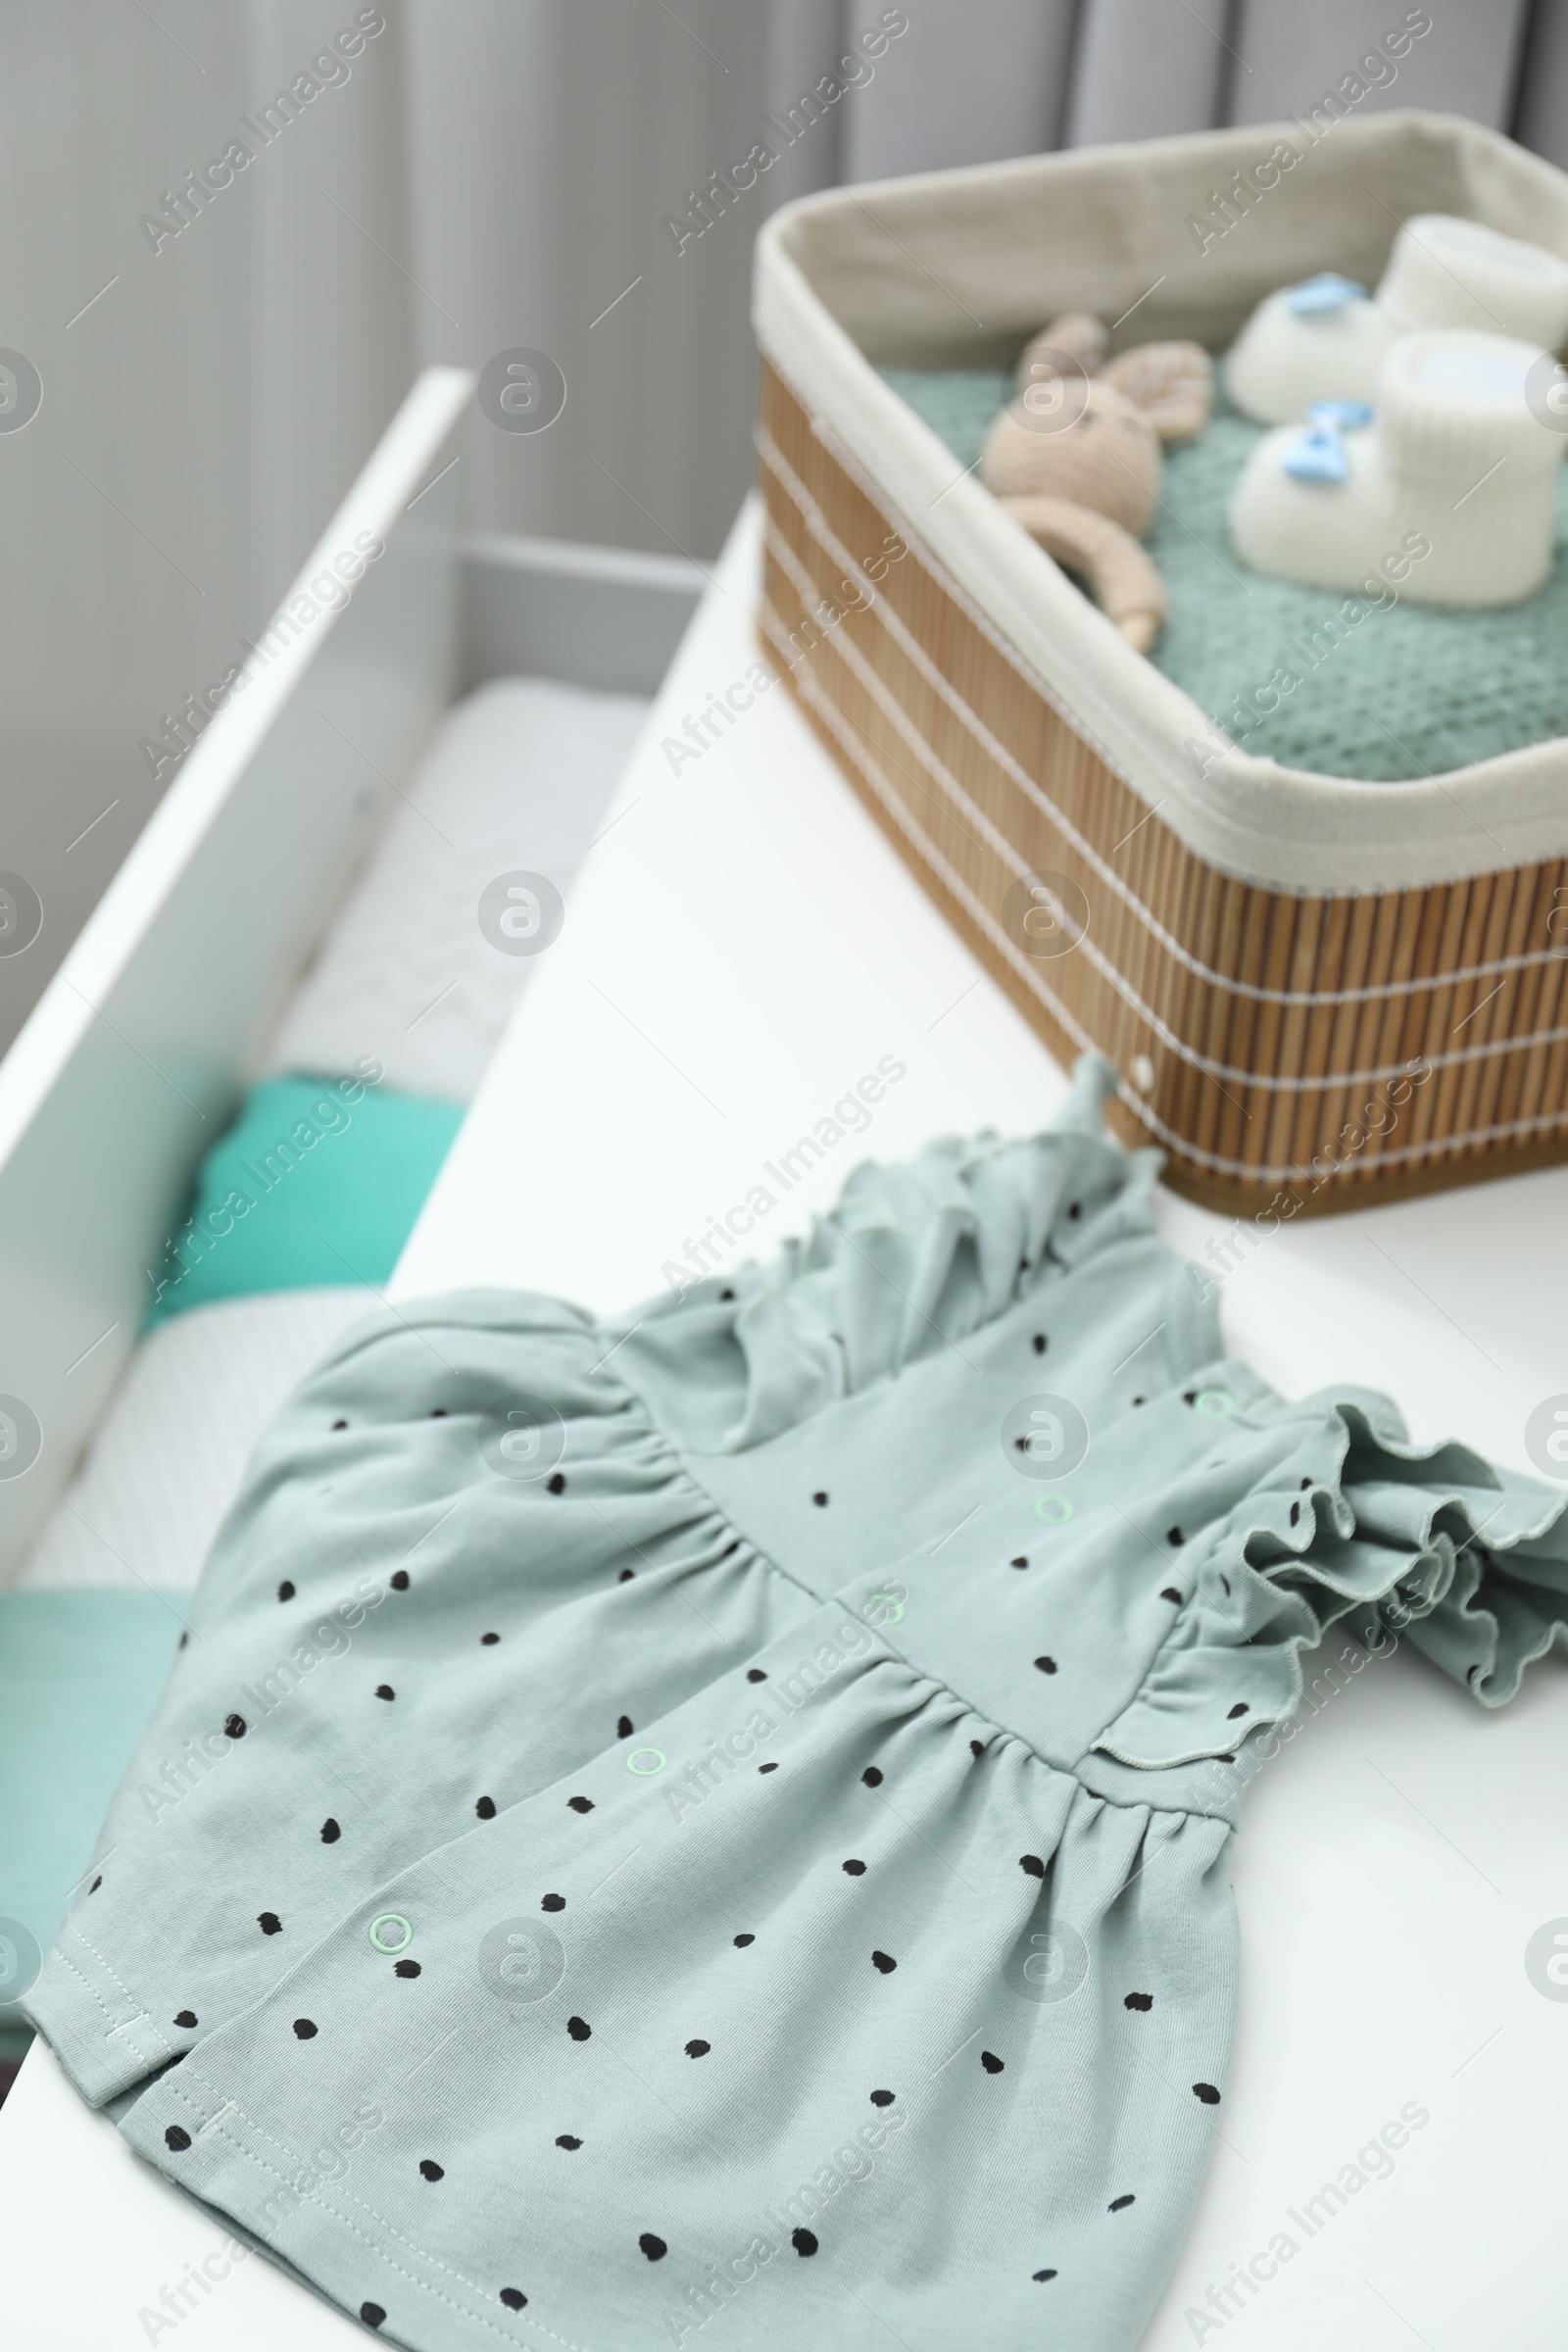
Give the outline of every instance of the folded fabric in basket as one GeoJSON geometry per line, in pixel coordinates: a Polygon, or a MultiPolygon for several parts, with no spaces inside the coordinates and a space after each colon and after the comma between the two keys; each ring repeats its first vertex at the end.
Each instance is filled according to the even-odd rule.
{"type": "Polygon", "coordinates": [[[215,1144],[199,1167],[191,1212],[147,1272],[153,1321],[217,1298],[297,1288],[382,1283],[388,1278],[463,1118],[462,1105],[384,1090],[379,1063],[365,1057],[357,1077],[326,1079],[299,1076],[263,1081],[250,1089],[233,1125],[215,1144]]]}

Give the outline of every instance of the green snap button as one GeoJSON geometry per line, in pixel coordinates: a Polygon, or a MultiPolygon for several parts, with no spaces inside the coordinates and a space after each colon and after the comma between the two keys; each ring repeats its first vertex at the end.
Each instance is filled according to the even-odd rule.
{"type": "Polygon", "coordinates": [[[1194,1409],[1200,1415],[1210,1418],[1221,1418],[1229,1416],[1235,1410],[1235,1400],[1230,1392],[1222,1388],[1200,1390],[1196,1396],[1194,1409]]]}
{"type": "Polygon", "coordinates": [[[1061,1525],[1074,1516],[1074,1506],[1068,1497],[1059,1494],[1048,1493],[1038,1496],[1034,1506],[1035,1516],[1047,1525],[1061,1525]]]}
{"type": "Polygon", "coordinates": [[[626,1769],[641,1777],[651,1777],[662,1771],[668,1760],[663,1752],[652,1746],[644,1746],[633,1750],[626,1756],[626,1769]]]}
{"type": "Polygon", "coordinates": [[[411,1923],[400,1915],[384,1913],[371,1922],[368,1931],[368,1937],[375,1950],[386,1955],[394,1955],[406,1949],[412,1940],[414,1932],[411,1923]],[[396,1939],[389,1940],[383,1931],[392,1931],[396,1939]]]}

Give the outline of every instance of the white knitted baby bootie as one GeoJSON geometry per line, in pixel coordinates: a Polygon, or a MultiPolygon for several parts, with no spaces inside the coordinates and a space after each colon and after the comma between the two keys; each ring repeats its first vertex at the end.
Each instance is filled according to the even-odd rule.
{"type": "Polygon", "coordinates": [[[1375,412],[1350,403],[1322,403],[1310,425],[1276,429],[1256,445],[1233,495],[1230,515],[1232,538],[1243,561],[1258,571],[1314,586],[1387,596],[1384,580],[1394,578],[1409,602],[1474,607],[1511,604],[1538,589],[1551,569],[1554,535],[1554,478],[1566,438],[1538,419],[1525,398],[1529,370],[1550,363],[1532,345],[1486,333],[1441,330],[1398,337],[1377,380],[1375,412]]]}
{"type": "Polygon", "coordinates": [[[1225,386],[1233,405],[1261,421],[1282,423],[1301,418],[1313,404],[1328,400],[1372,400],[1379,371],[1396,336],[1445,326],[1504,335],[1553,350],[1568,331],[1568,260],[1459,217],[1416,216],[1401,227],[1376,295],[1332,271],[1270,295],[1253,314],[1224,364],[1225,386]]]}

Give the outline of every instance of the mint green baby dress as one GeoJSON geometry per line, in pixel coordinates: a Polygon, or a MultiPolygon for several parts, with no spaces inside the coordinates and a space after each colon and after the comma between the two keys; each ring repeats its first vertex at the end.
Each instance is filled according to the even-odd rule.
{"type": "Polygon", "coordinates": [[[1152,1231],[1153,1153],[1127,1155],[1099,1129],[1109,1070],[1088,1062],[1059,1125],[1031,1140],[937,1144],[908,1167],[861,1167],[808,1241],[609,1324],[535,1295],[474,1293],[373,1315],[305,1383],[264,1440],[208,1564],[183,1648],[28,2008],[87,2100],[111,2107],[131,2147],[372,2329],[418,2352],[633,2352],[703,2344],[748,2352],[1117,2352],[1136,2344],[1186,2229],[1223,2096],[1238,1987],[1229,1854],[1239,1793],[1301,1693],[1300,1652],[1338,1619],[1373,1647],[1391,1625],[1492,1706],[1565,1629],[1568,1554],[1561,1500],[1453,1446],[1415,1449],[1385,1398],[1346,1389],[1288,1403],[1220,1350],[1211,1298],[1152,1231]]]}

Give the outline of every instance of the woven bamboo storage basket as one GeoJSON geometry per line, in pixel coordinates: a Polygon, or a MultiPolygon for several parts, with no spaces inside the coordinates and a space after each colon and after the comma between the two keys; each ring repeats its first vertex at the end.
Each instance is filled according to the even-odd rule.
{"type": "Polygon", "coordinates": [[[756,320],[764,363],[760,445],[766,526],[760,637],[816,732],[932,896],[1061,1060],[1098,1047],[1122,1076],[1116,1117],[1126,1140],[1158,1142],[1175,1188],[1221,1209],[1324,1211],[1513,1171],[1568,1155],[1568,741],[1558,739],[1408,784],[1305,774],[1226,747],[1196,703],[1137,655],[883,381],[877,368],[1006,365],[1043,321],[1069,308],[1128,318],[1111,346],[1182,334],[1222,352],[1263,294],[1328,267],[1375,284],[1399,222],[1423,211],[1463,215],[1568,255],[1568,177],[1497,135],[1457,120],[1408,113],[1270,126],[1039,158],[810,197],[777,214],[759,240],[756,320]],[[1193,228],[1239,171],[1255,197],[1201,250],[1193,228]],[[1298,156],[1259,199],[1253,169],[1283,142],[1298,156]]]}

